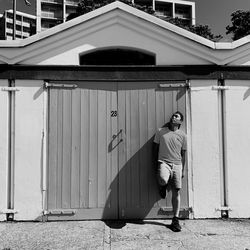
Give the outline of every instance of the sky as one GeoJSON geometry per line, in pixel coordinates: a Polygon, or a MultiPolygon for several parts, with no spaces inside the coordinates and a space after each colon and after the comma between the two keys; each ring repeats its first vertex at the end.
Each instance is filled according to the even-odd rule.
{"type": "MultiPolygon", "coordinates": [[[[250,11],[250,0],[190,0],[195,3],[196,7],[196,24],[208,25],[210,27],[213,34],[217,35],[221,34],[222,36],[226,37],[226,26],[231,24],[231,13],[237,10],[241,10],[250,11]]],[[[16,0],[17,4],[17,10],[25,12],[31,14],[35,14],[35,0],[29,0],[31,6],[25,5],[24,0],[16,0]]],[[[0,0],[0,14],[6,9],[11,9],[13,0],[0,0]]]]}
{"type": "Polygon", "coordinates": [[[227,25],[231,25],[231,15],[234,11],[239,10],[250,11],[250,0],[193,0],[194,3],[195,1],[196,11],[196,24],[201,24],[206,25],[206,23],[210,27],[212,32],[216,35],[220,34],[224,36],[225,38],[226,34],[226,27],[227,25]]]}

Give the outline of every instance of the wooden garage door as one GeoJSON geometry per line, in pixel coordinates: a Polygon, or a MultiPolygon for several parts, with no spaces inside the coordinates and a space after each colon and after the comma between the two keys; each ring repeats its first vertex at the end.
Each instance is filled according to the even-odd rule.
{"type": "MultiPolygon", "coordinates": [[[[159,196],[156,182],[155,173],[152,162],[152,145],[156,129],[168,122],[173,112],[178,110],[185,114],[186,90],[183,88],[163,88],[159,87],[159,83],[119,83],[118,92],[118,126],[122,133],[123,142],[119,144],[119,217],[128,219],[137,218],[163,218],[172,216],[171,194],[169,193],[166,200],[161,200],[159,196]]],[[[186,209],[188,205],[187,181],[185,177],[183,182],[182,197],[181,205],[183,216],[187,216],[186,209]]],[[[186,124],[181,128],[186,130],[186,124]]]]}
{"type": "Polygon", "coordinates": [[[102,218],[104,207],[107,218],[118,218],[116,189],[115,187],[110,194],[110,185],[117,186],[117,176],[118,172],[117,157],[117,148],[111,149],[112,139],[113,135],[117,134],[117,120],[110,116],[112,110],[117,110],[117,85],[112,83],[107,84],[103,83],[93,83],[81,85],[76,89],[72,88],[49,88],[49,137],[48,184],[48,209],[51,213],[50,219],[91,219],[102,218]]]}
{"type": "MultiPolygon", "coordinates": [[[[171,209],[170,194],[166,201],[159,198],[152,161],[152,143],[154,134],[157,128],[162,126],[167,122],[174,111],[179,110],[185,114],[185,89],[159,88],[159,83],[142,83],[138,82],[110,83],[97,82],[85,83],[78,83],[78,88],[49,88],[49,133],[48,186],[47,206],[49,214],[48,220],[73,219],[90,219],[157,218],[167,217],[171,209]]],[[[187,208],[187,183],[185,179],[182,197],[182,208],[187,208]]]]}

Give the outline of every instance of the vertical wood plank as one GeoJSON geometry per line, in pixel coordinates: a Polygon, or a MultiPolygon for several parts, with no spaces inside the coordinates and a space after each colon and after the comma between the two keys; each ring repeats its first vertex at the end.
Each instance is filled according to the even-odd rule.
{"type": "Polygon", "coordinates": [[[49,131],[49,158],[48,179],[48,208],[52,209],[57,207],[56,206],[56,193],[57,173],[57,148],[58,150],[57,143],[57,119],[53,119],[58,116],[57,115],[57,104],[58,106],[57,99],[57,91],[52,89],[50,89],[49,104],[49,120],[50,124],[49,131]]]}
{"type": "Polygon", "coordinates": [[[107,132],[106,123],[107,118],[106,99],[106,91],[104,90],[98,90],[98,133],[97,131],[98,139],[98,148],[97,152],[98,166],[98,207],[103,207],[105,206],[106,198],[107,182],[106,178],[107,160],[107,141],[106,130],[107,132]]]}
{"type": "Polygon", "coordinates": [[[172,94],[173,95],[171,90],[166,89],[164,92],[164,103],[161,104],[163,105],[165,112],[165,118],[164,123],[170,122],[168,121],[170,120],[172,113],[173,115],[174,110],[173,109],[173,98],[172,94]]]}
{"type": "Polygon", "coordinates": [[[80,204],[80,177],[79,179],[80,173],[80,152],[81,126],[80,120],[81,118],[80,114],[81,112],[81,106],[80,91],[81,90],[77,89],[76,90],[72,90],[72,115],[71,126],[72,132],[71,130],[72,136],[71,151],[72,153],[71,161],[71,208],[79,208],[80,204]]]}
{"type": "Polygon", "coordinates": [[[72,108],[71,91],[69,90],[62,90],[63,92],[63,163],[62,184],[63,182],[62,189],[62,207],[65,208],[70,208],[71,192],[71,146],[72,136],[71,132],[72,130],[71,125],[72,113],[71,115],[72,108]]]}
{"type": "Polygon", "coordinates": [[[119,144],[119,152],[118,156],[119,162],[118,161],[119,169],[119,206],[120,208],[124,208],[126,207],[127,193],[126,176],[127,176],[126,154],[125,150],[127,141],[125,127],[125,113],[126,109],[125,94],[125,90],[122,89],[122,85],[118,84],[118,125],[119,129],[122,129],[122,131],[119,135],[119,138],[115,139],[118,140],[123,139],[123,142],[119,144]]]}
{"type": "Polygon", "coordinates": [[[149,188],[148,190],[149,185],[148,180],[148,174],[151,160],[148,153],[148,122],[148,118],[147,107],[148,109],[147,91],[144,89],[140,90],[139,91],[139,135],[140,139],[139,150],[138,149],[140,160],[140,164],[139,168],[140,170],[139,174],[140,190],[140,207],[144,208],[148,207],[148,194],[149,188]]]}
{"type": "Polygon", "coordinates": [[[177,100],[176,96],[177,98],[177,90],[176,89],[172,89],[171,93],[172,91],[172,107],[173,113],[177,111],[178,107],[177,100]]]}
{"type": "MultiPolygon", "coordinates": [[[[148,140],[152,142],[153,144],[153,141],[157,127],[156,124],[156,116],[157,112],[156,107],[156,97],[155,88],[153,89],[149,89],[148,92],[148,140]]],[[[157,187],[156,176],[154,171],[156,166],[153,165],[151,171],[149,171],[149,204],[154,204],[157,199],[157,191],[156,193],[157,187]]],[[[148,154],[149,154],[151,159],[152,159],[152,145],[150,149],[149,147],[148,154]]]]}
{"type": "MultiPolygon", "coordinates": [[[[186,113],[186,90],[184,89],[178,89],[180,90],[175,93],[176,94],[176,98],[177,106],[178,110],[184,115],[184,121],[182,124],[180,129],[186,133],[187,131],[186,126],[187,128],[186,113]]],[[[188,188],[188,184],[187,175],[188,177],[187,170],[187,159],[186,157],[185,175],[186,179],[185,177],[182,181],[181,198],[182,196],[181,202],[182,206],[187,206],[188,202],[188,197],[187,193],[188,188]]]]}
{"type": "MultiPolygon", "coordinates": [[[[118,208],[117,203],[118,205],[118,147],[116,147],[112,149],[111,158],[111,193],[112,191],[111,198],[111,206],[113,207],[117,207],[118,210],[118,208]]],[[[111,91],[111,110],[118,110],[117,103],[117,89],[116,87],[115,91],[111,91]]],[[[111,134],[113,135],[117,135],[118,131],[118,128],[117,117],[111,117],[111,134]]]]}
{"type": "Polygon", "coordinates": [[[89,90],[85,89],[82,89],[81,92],[81,155],[80,182],[80,207],[83,208],[88,208],[89,206],[89,146],[90,142],[89,127],[89,90]]]}
{"type": "Polygon", "coordinates": [[[58,92],[57,103],[57,145],[58,148],[57,153],[57,198],[56,196],[57,202],[57,208],[61,208],[62,206],[62,156],[63,144],[62,140],[63,136],[63,119],[62,121],[63,115],[63,108],[62,110],[63,98],[62,91],[56,91],[58,92]]]}
{"type": "Polygon", "coordinates": [[[156,99],[155,97],[156,103],[156,124],[157,128],[159,128],[163,126],[165,121],[164,117],[165,117],[164,105],[162,105],[164,102],[164,92],[160,90],[161,91],[157,91],[155,92],[156,94],[156,99]]]}
{"type": "Polygon", "coordinates": [[[111,204],[112,194],[111,180],[112,180],[111,172],[112,164],[112,136],[111,119],[111,115],[110,117],[111,111],[111,91],[109,91],[107,92],[106,101],[107,116],[106,125],[107,143],[107,166],[105,176],[107,183],[107,195],[108,199],[106,201],[106,206],[105,204],[106,209],[110,208],[111,204]]]}
{"type": "Polygon", "coordinates": [[[125,176],[126,175],[125,179],[126,183],[125,182],[126,192],[126,202],[125,207],[129,207],[132,203],[132,178],[131,180],[132,171],[131,156],[132,158],[131,151],[131,94],[130,90],[124,90],[125,98],[125,132],[126,138],[125,151],[125,155],[126,167],[124,171],[125,176]]]}
{"type": "Polygon", "coordinates": [[[186,113],[186,89],[180,89],[176,94],[177,109],[184,115],[184,124],[183,122],[182,128],[183,128],[185,132],[186,130],[186,115],[185,117],[186,113]],[[184,128],[185,126],[185,130],[184,128]]]}
{"type": "Polygon", "coordinates": [[[139,98],[139,94],[138,90],[135,90],[131,91],[131,108],[130,112],[131,126],[131,165],[132,169],[131,177],[132,187],[131,187],[133,191],[132,194],[132,202],[131,207],[139,208],[140,198],[140,186],[139,179],[140,181],[139,174],[139,166],[140,162],[138,151],[140,143],[139,140],[139,104],[138,106],[139,98]]]}
{"type": "Polygon", "coordinates": [[[98,120],[97,99],[97,90],[92,90],[91,88],[90,93],[90,120],[89,118],[90,125],[90,129],[89,133],[90,135],[89,156],[89,207],[91,208],[95,208],[97,207],[98,187],[98,164],[97,160],[98,146],[98,120]]]}

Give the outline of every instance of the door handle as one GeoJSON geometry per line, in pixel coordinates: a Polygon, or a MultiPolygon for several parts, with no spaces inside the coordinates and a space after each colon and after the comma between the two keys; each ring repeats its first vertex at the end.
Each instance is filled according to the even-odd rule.
{"type": "Polygon", "coordinates": [[[122,135],[122,131],[123,131],[121,128],[120,130],[117,134],[112,136],[112,140],[116,139],[121,133],[122,135]]]}
{"type": "Polygon", "coordinates": [[[123,130],[121,128],[117,134],[112,136],[112,139],[110,143],[109,144],[108,149],[109,147],[109,152],[110,152],[114,149],[122,142],[123,142],[123,138],[120,138],[120,139],[114,146],[113,144],[115,139],[117,138],[119,139],[119,135],[123,136],[122,135],[123,130]]]}

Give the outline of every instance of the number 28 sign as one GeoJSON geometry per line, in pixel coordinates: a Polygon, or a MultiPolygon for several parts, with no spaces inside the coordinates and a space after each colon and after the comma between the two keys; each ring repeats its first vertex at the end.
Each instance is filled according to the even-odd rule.
{"type": "Polygon", "coordinates": [[[113,110],[111,112],[111,117],[117,117],[117,111],[113,110]]]}

